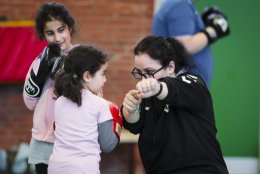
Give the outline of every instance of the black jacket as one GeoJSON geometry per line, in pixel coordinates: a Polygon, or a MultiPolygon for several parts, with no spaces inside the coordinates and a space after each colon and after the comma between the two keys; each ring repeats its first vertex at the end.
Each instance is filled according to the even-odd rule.
{"type": "Polygon", "coordinates": [[[140,118],[137,123],[128,123],[123,117],[123,124],[126,129],[135,134],[140,134],[138,144],[141,158],[145,169],[148,174],[213,174],[228,174],[227,168],[223,158],[220,146],[216,138],[217,128],[216,130],[212,100],[209,92],[203,81],[197,76],[186,73],[183,73],[174,78],[167,77],[159,80],[166,83],[169,91],[167,96],[164,100],[159,100],[155,97],[143,99],[141,105],[140,118]]]}

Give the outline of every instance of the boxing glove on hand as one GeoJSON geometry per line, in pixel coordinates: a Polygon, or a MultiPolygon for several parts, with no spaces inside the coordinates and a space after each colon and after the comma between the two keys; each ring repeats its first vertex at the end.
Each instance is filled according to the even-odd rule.
{"type": "Polygon", "coordinates": [[[209,25],[211,23],[212,19],[216,17],[217,16],[222,17],[226,19],[227,19],[226,15],[224,13],[219,7],[215,6],[210,6],[212,7],[205,7],[202,12],[201,15],[201,19],[202,17],[203,22],[205,25],[209,25]]]}
{"type": "Polygon", "coordinates": [[[213,43],[214,42],[220,38],[227,36],[230,34],[230,29],[227,18],[223,12],[217,7],[208,7],[202,12],[202,16],[201,16],[203,21],[206,26],[206,27],[202,32],[207,36],[209,43],[213,43]]]}
{"type": "Polygon", "coordinates": [[[63,66],[64,60],[64,56],[60,48],[57,44],[51,44],[47,47],[49,48],[48,53],[48,57],[47,57],[49,65],[51,68],[50,72],[50,76],[53,80],[56,74],[61,68],[63,66]]]}
{"type": "Polygon", "coordinates": [[[120,140],[120,136],[122,128],[122,116],[121,118],[118,106],[111,102],[107,102],[109,103],[109,107],[112,117],[113,121],[112,122],[113,126],[113,130],[119,140],[120,140]]]}
{"type": "Polygon", "coordinates": [[[44,49],[35,62],[39,61],[39,65],[38,69],[31,68],[33,69],[31,69],[29,78],[24,90],[26,95],[31,98],[36,98],[40,97],[45,82],[48,76],[48,75],[56,73],[59,63],[62,58],[60,55],[61,51],[59,46],[54,44],[46,47],[44,49]]]}
{"type": "Polygon", "coordinates": [[[48,61],[47,62],[48,47],[45,47],[41,54],[38,57],[35,61],[35,62],[39,62],[39,65],[38,70],[34,70],[34,68],[31,69],[29,78],[27,82],[24,90],[26,95],[31,98],[37,98],[41,95],[43,86],[46,79],[48,75],[50,70],[49,71],[50,67],[48,61]]]}

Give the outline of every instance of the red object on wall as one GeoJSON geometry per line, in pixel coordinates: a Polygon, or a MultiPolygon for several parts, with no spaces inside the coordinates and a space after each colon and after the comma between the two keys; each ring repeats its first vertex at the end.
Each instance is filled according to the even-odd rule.
{"type": "Polygon", "coordinates": [[[47,43],[39,40],[36,34],[34,26],[0,26],[0,83],[15,82],[24,81],[27,72],[32,62],[40,53],[44,47],[47,43]]]}

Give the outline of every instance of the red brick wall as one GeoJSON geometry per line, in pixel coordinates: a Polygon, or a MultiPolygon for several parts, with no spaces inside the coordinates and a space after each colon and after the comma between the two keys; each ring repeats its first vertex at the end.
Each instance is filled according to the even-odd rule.
{"type": "MultiPolygon", "coordinates": [[[[61,1],[66,5],[78,22],[78,32],[74,38],[74,43],[88,43],[100,46],[113,57],[109,64],[109,69],[107,75],[107,82],[104,91],[104,97],[120,105],[121,105],[124,95],[129,89],[133,88],[135,84],[135,80],[131,77],[130,72],[133,67],[133,57],[132,50],[136,43],[142,38],[150,33],[150,29],[153,10],[153,0],[65,0],[61,1]]],[[[17,145],[23,142],[29,142],[31,136],[32,118],[32,112],[25,108],[22,98],[22,90],[23,84],[0,84],[0,136],[1,134],[0,148],[7,148],[13,145],[17,145]]],[[[6,16],[10,20],[33,20],[35,13],[38,8],[44,1],[38,0],[30,1],[32,0],[0,0],[0,16],[6,16]]]]}

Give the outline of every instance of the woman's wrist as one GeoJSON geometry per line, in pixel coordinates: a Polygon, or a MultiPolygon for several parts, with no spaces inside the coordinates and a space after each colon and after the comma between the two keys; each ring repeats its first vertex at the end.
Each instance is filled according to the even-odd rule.
{"type": "Polygon", "coordinates": [[[159,86],[159,90],[154,96],[156,97],[160,95],[162,91],[163,87],[162,83],[158,81],[159,86]]]}
{"type": "Polygon", "coordinates": [[[159,100],[163,100],[168,94],[168,90],[167,85],[165,82],[160,82],[160,89],[156,95],[156,96],[159,100]]]}
{"type": "Polygon", "coordinates": [[[135,110],[134,110],[130,112],[128,110],[128,113],[132,113],[130,114],[138,112],[140,107],[140,105],[138,104],[135,110]]]}
{"type": "Polygon", "coordinates": [[[138,121],[140,117],[140,105],[138,105],[136,109],[137,110],[132,111],[134,112],[129,112],[127,109],[122,106],[121,111],[122,115],[125,119],[126,121],[130,123],[134,123],[138,121]]]}

